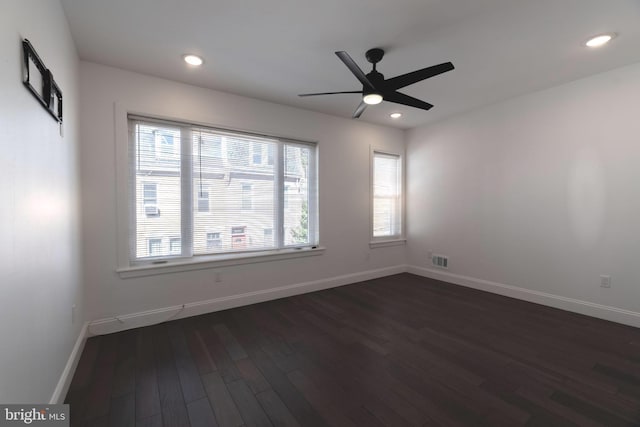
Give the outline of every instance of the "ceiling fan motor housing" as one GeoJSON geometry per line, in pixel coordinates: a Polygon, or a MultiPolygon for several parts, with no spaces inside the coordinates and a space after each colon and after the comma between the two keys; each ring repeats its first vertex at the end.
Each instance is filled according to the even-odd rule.
{"type": "Polygon", "coordinates": [[[379,48],[375,48],[368,50],[365,55],[369,63],[375,64],[379,62],[380,62],[384,55],[384,50],[379,48]]]}
{"type": "Polygon", "coordinates": [[[367,85],[363,85],[363,94],[373,93],[377,93],[381,94],[384,90],[384,75],[374,70],[369,73],[366,76],[369,81],[374,87],[367,87],[367,85]]]}

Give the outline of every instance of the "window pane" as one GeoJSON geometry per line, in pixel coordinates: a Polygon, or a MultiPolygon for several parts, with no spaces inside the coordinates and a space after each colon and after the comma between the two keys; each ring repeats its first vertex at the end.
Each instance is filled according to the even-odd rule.
{"type": "Polygon", "coordinates": [[[374,154],[373,211],[373,237],[388,236],[396,236],[401,234],[401,225],[400,162],[399,156],[376,153],[374,154]]]}
{"type": "Polygon", "coordinates": [[[200,130],[193,133],[193,180],[195,200],[203,200],[205,191],[208,197],[208,210],[199,209],[204,206],[198,204],[198,214],[193,217],[193,255],[235,251],[264,249],[274,247],[274,239],[265,239],[264,230],[275,228],[275,169],[273,164],[268,164],[267,155],[270,146],[273,151],[278,142],[209,131],[200,130]],[[208,141],[219,141],[222,150],[219,156],[206,156],[204,148],[208,141]]]}
{"type": "Polygon", "coordinates": [[[186,257],[227,252],[254,251],[289,246],[312,245],[317,243],[316,145],[287,141],[230,131],[130,117],[131,138],[130,142],[131,190],[131,258],[132,262],[152,257],[186,257]],[[183,235],[183,230],[191,230],[187,236],[183,235]]]}
{"type": "Polygon", "coordinates": [[[309,171],[310,147],[287,144],[284,147],[284,196],[284,245],[290,245],[305,244],[310,242],[309,229],[309,171]]]}
{"type": "Polygon", "coordinates": [[[176,245],[171,243],[176,237],[181,235],[181,195],[180,178],[181,174],[180,159],[180,144],[181,136],[180,129],[168,127],[143,124],[136,124],[134,142],[132,149],[132,159],[135,163],[135,218],[135,256],[139,258],[176,254],[176,245]]]}

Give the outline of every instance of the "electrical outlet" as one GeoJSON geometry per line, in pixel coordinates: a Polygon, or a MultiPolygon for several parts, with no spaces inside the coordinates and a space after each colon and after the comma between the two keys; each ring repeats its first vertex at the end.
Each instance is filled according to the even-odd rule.
{"type": "Polygon", "coordinates": [[[611,276],[607,275],[601,275],[600,278],[600,286],[603,288],[611,288],[611,276]]]}

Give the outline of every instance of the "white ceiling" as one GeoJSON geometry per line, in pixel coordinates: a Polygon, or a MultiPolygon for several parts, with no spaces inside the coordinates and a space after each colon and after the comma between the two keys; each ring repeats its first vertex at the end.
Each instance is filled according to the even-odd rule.
{"type": "Polygon", "coordinates": [[[346,50],[367,74],[371,68],[364,56],[365,50],[381,46],[387,53],[378,68],[387,78],[450,60],[457,68],[453,71],[402,89],[404,93],[434,104],[435,109],[424,111],[387,102],[367,108],[360,120],[405,128],[411,128],[487,104],[640,61],[640,0],[221,0],[61,0],[80,55],[82,59],[214,89],[349,118],[361,100],[357,94],[299,98],[298,93],[362,89],[360,84],[333,52],[346,50]],[[590,36],[612,30],[620,35],[607,47],[594,50],[581,45],[590,36]],[[197,69],[187,67],[180,57],[185,53],[196,53],[205,57],[206,65],[197,69]],[[388,117],[394,110],[405,115],[397,122],[388,117]]]}

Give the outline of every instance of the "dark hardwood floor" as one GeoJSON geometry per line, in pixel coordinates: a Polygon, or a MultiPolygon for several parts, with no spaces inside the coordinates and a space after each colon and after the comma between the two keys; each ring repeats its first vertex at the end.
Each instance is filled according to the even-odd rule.
{"type": "Polygon", "coordinates": [[[421,425],[430,426],[486,425],[495,426],[640,426],[640,330],[613,323],[406,274],[402,274],[328,290],[88,339],[65,402],[71,404],[72,426],[394,426],[421,425]]]}

